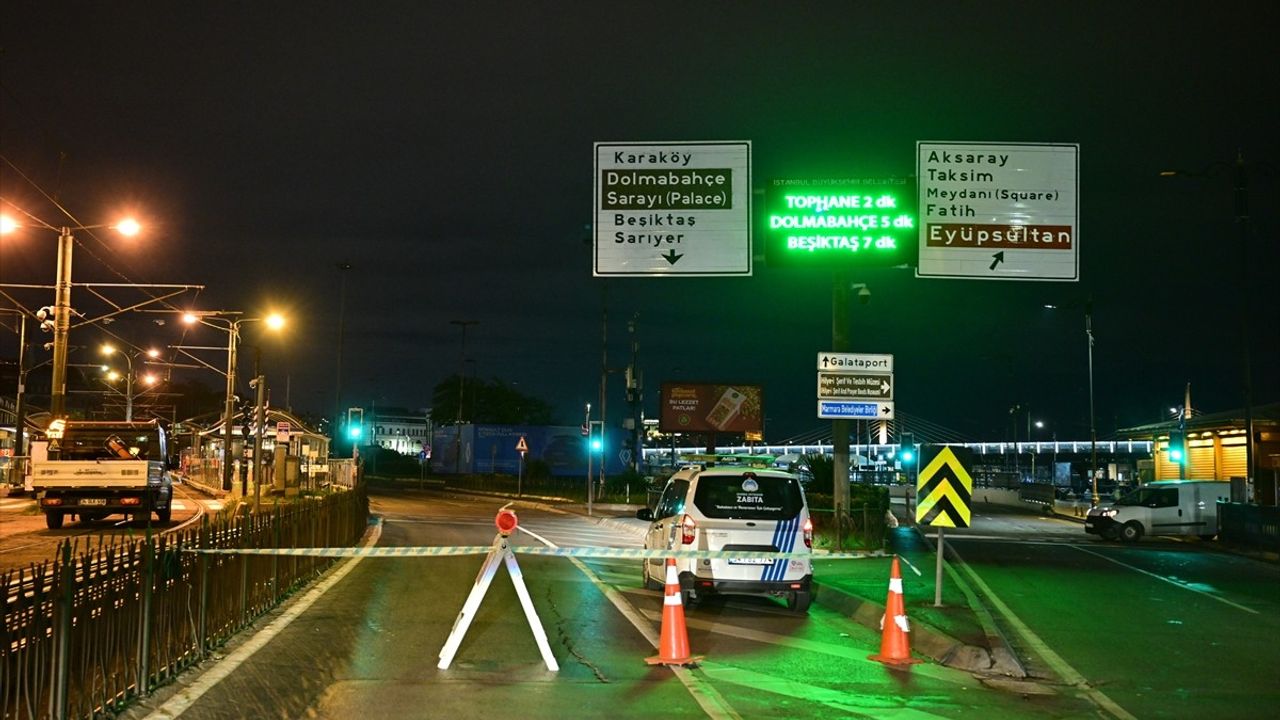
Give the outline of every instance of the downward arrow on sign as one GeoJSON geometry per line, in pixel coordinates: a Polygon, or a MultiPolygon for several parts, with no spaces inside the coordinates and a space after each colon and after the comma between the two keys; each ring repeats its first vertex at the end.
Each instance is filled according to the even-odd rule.
{"type": "Polygon", "coordinates": [[[661,256],[668,261],[670,265],[674,265],[684,255],[680,254],[676,254],[674,250],[670,250],[667,254],[661,256]]]}

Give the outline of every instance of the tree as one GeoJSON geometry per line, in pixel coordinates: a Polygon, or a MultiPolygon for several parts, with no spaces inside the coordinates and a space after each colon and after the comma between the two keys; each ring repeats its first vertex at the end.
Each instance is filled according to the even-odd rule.
{"type": "MultiPolygon", "coordinates": [[[[461,417],[465,422],[488,424],[512,424],[547,425],[554,424],[553,412],[550,404],[540,399],[525,395],[497,378],[491,380],[467,379],[462,398],[464,405],[461,417]]],[[[453,375],[438,383],[433,390],[432,416],[437,423],[448,423],[458,418],[459,376],[453,375]]]]}

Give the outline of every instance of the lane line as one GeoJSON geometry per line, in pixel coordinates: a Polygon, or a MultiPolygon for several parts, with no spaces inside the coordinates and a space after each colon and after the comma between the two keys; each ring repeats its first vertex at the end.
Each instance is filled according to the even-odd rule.
{"type": "MultiPolygon", "coordinates": [[[[306,593],[300,600],[207,671],[203,673],[189,686],[170,698],[161,706],[148,715],[144,720],[172,720],[180,716],[202,696],[235,671],[255,653],[278,635],[330,589],[338,583],[364,559],[360,555],[349,559],[319,584],[306,593]]],[[[382,522],[377,522],[361,546],[375,545],[381,535],[382,522]]]]}
{"type": "Polygon", "coordinates": [[[959,555],[953,545],[950,549],[956,558],[957,564],[981,590],[988,599],[1029,646],[1068,684],[1080,690],[1100,708],[1121,720],[1136,720],[1138,719],[1105,694],[1089,684],[1088,680],[1055,651],[1016,615],[1012,611],[959,555]]]}
{"type": "MultiPolygon", "coordinates": [[[[715,688],[693,673],[688,667],[668,666],[707,715],[716,720],[742,720],[741,716],[715,688]]],[[[584,563],[577,558],[568,558],[656,650],[660,644],[660,638],[651,625],[629,601],[619,591],[603,581],[584,563]]],[[[555,548],[555,544],[523,526],[519,526],[520,530],[550,547],[555,548]]]]}
{"type": "Polygon", "coordinates": [[[1244,606],[1209,592],[1151,572],[1123,562],[1094,551],[1073,544],[1072,547],[1080,551],[1100,558],[1134,571],[1162,581],[1183,589],[1201,594],[1230,606],[1256,615],[1261,614],[1258,610],[1244,606]]]}

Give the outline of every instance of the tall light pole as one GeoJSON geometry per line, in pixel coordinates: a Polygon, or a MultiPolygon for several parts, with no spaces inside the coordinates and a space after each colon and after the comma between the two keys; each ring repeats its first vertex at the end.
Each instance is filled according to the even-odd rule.
{"type": "Polygon", "coordinates": [[[1240,246],[1242,272],[1240,286],[1241,316],[1242,384],[1246,438],[1246,485],[1251,488],[1255,477],[1254,454],[1254,436],[1251,357],[1252,267],[1250,256],[1250,216],[1248,206],[1248,183],[1251,172],[1261,170],[1273,176],[1280,174],[1276,167],[1270,163],[1246,162],[1242,151],[1238,151],[1234,163],[1216,162],[1201,171],[1167,170],[1159,172],[1160,177],[1209,177],[1229,167],[1231,171],[1233,195],[1233,218],[1240,246]]]}
{"type": "Polygon", "coordinates": [[[1094,336],[1092,332],[1092,297],[1087,300],[1085,307],[1085,332],[1087,341],[1088,361],[1089,407],[1091,459],[1091,507],[1097,507],[1098,501],[1096,428],[1095,415],[1093,370],[1093,358],[1094,336]]]}
{"type": "MultiPolygon", "coordinates": [[[[101,353],[105,356],[110,356],[117,353],[125,358],[128,370],[125,376],[126,384],[125,396],[126,400],[126,422],[133,422],[133,402],[135,398],[134,389],[135,371],[132,363],[133,355],[110,344],[104,344],[101,349],[101,353]]],[[[147,375],[142,378],[144,383],[149,386],[156,382],[155,376],[147,375]]],[[[152,359],[159,357],[159,351],[153,349],[145,352],[152,359]]],[[[114,372],[108,374],[108,380],[114,380],[119,378],[112,376],[114,372]]],[[[108,369],[104,365],[104,370],[108,369]]]]}
{"type": "MultiPolygon", "coordinates": [[[[126,219],[114,224],[105,224],[55,227],[46,223],[41,223],[44,229],[57,231],[59,235],[56,272],[53,329],[52,383],[50,410],[51,418],[65,417],[66,375],[71,309],[71,279],[74,242],[73,231],[100,229],[111,227],[127,237],[140,233],[141,226],[133,219],[126,219]]],[[[20,224],[6,215],[0,222],[0,232],[8,233],[16,231],[20,224]]]]}
{"type": "Polygon", "coordinates": [[[241,314],[237,312],[188,312],[182,317],[186,324],[202,324],[213,327],[228,333],[228,361],[226,373],[226,392],[224,410],[222,488],[225,492],[233,489],[231,456],[232,452],[235,390],[237,362],[237,351],[240,329],[243,324],[253,322],[265,322],[272,330],[278,330],[283,327],[285,321],[282,316],[275,314],[263,318],[259,317],[251,318],[233,317],[241,314]]]}
{"type": "Polygon", "coordinates": [[[342,410],[341,394],[342,378],[342,362],[344,339],[345,311],[345,302],[347,277],[352,266],[348,261],[339,262],[336,266],[339,271],[340,283],[340,301],[338,317],[338,338],[336,352],[336,378],[333,421],[332,432],[334,440],[332,447],[336,448],[342,410]]]}
{"type": "Polygon", "coordinates": [[[461,330],[461,350],[460,355],[458,400],[455,427],[455,473],[460,473],[461,459],[461,427],[463,416],[463,404],[465,392],[466,356],[466,344],[467,326],[480,324],[478,320],[450,320],[450,324],[459,326],[461,330]]]}

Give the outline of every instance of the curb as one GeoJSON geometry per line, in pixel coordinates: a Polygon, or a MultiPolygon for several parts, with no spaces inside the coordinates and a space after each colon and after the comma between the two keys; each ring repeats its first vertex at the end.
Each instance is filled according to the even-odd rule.
{"type": "MultiPolygon", "coordinates": [[[[996,623],[990,610],[983,605],[977,594],[963,579],[948,560],[944,556],[943,561],[950,575],[965,596],[969,606],[983,628],[989,647],[972,646],[957,642],[961,645],[939,662],[947,665],[976,672],[994,673],[1017,678],[1025,678],[1029,675],[1020,659],[1011,647],[996,623]]],[[[927,539],[919,525],[912,523],[911,528],[928,547],[927,539]]]]}
{"type": "MultiPolygon", "coordinates": [[[[815,590],[815,602],[847,616],[855,622],[877,632],[881,632],[881,623],[885,610],[883,605],[851,594],[830,585],[824,584],[815,579],[813,583],[815,590]]],[[[967,647],[964,643],[933,627],[913,619],[910,622],[913,650],[928,657],[941,664],[947,664],[960,648],[967,647]]]]}

